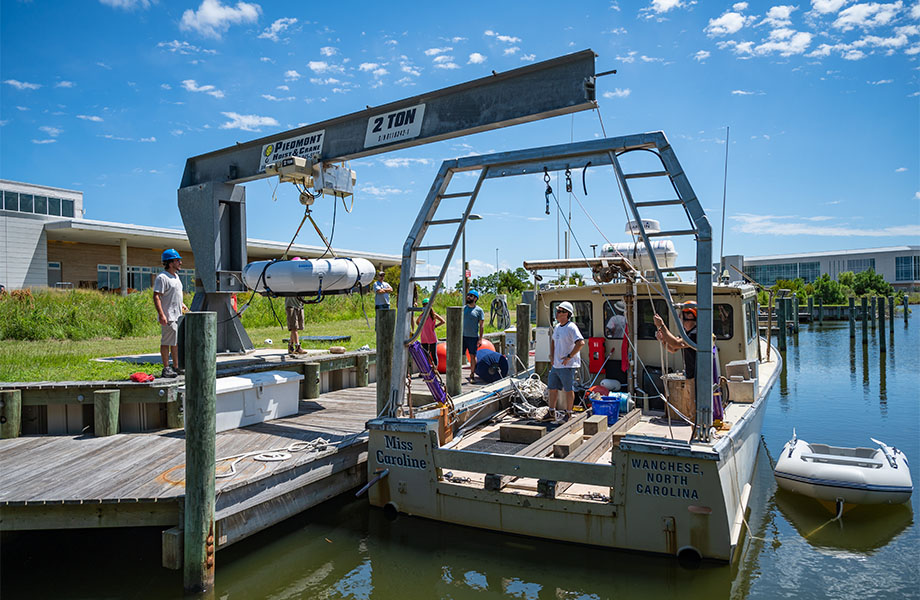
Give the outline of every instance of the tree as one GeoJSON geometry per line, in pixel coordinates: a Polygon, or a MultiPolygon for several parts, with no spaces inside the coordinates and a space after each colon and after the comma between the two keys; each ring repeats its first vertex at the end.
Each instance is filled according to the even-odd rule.
{"type": "Polygon", "coordinates": [[[870,268],[870,269],[855,274],[853,289],[857,296],[868,295],[875,295],[886,296],[893,295],[894,291],[891,285],[879,274],[870,268]]]}
{"type": "Polygon", "coordinates": [[[825,304],[831,305],[834,304],[843,304],[846,300],[847,296],[843,285],[837,281],[831,279],[829,275],[825,273],[818,278],[814,283],[815,298],[825,304]]]}
{"type": "Polygon", "coordinates": [[[839,273],[837,280],[840,284],[848,288],[853,289],[855,286],[855,274],[851,271],[847,271],[839,273]]]}

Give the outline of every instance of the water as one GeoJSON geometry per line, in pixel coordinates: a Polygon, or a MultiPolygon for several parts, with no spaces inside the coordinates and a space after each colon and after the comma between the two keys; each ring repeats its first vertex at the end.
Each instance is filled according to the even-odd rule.
{"type": "MultiPolygon", "coordinates": [[[[218,553],[215,597],[227,600],[317,598],[379,599],[492,598],[542,599],[719,598],[920,598],[920,530],[915,523],[920,493],[915,491],[909,504],[879,509],[858,507],[845,515],[842,524],[829,521],[833,515],[814,501],[777,492],[767,452],[760,451],[749,520],[753,531],[736,566],[706,564],[687,568],[668,558],[539,541],[404,517],[391,522],[361,499],[342,497],[218,553]]],[[[920,399],[920,317],[914,317],[907,328],[899,317],[885,353],[879,351],[877,330],[871,332],[868,346],[862,346],[860,328],[851,342],[847,322],[803,327],[797,341],[791,339],[786,358],[787,371],[771,392],[763,432],[770,455],[776,456],[795,428],[801,439],[835,445],[870,445],[872,436],[907,452],[915,487],[920,483],[920,399]]],[[[4,536],[0,556],[0,592],[3,598],[181,598],[182,573],[159,568],[159,530],[132,530],[40,532],[4,536]]]]}

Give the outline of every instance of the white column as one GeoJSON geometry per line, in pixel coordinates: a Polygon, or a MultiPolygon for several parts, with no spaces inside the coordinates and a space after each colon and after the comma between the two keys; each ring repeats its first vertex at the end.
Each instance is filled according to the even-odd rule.
{"type": "Polygon", "coordinates": [[[119,238],[120,246],[120,281],[121,295],[126,297],[128,288],[127,283],[128,276],[127,253],[127,238],[119,238]]]}

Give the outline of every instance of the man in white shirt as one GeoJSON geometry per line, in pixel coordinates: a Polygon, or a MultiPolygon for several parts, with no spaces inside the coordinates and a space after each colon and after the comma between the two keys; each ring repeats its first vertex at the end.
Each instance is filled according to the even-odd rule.
{"type": "Polygon", "coordinates": [[[182,313],[188,310],[183,301],[183,288],[181,280],[177,273],[182,263],[181,257],[175,249],[166,249],[161,257],[165,270],[156,277],[153,290],[153,301],[158,314],[158,320],[161,326],[161,341],[160,350],[163,367],[161,377],[168,378],[174,378],[178,376],[178,347],[177,343],[178,331],[178,320],[182,313]],[[171,351],[174,367],[170,366],[169,359],[171,351]]]}
{"type": "Polygon", "coordinates": [[[560,303],[556,309],[556,318],[559,324],[553,331],[550,343],[550,353],[553,359],[553,365],[548,378],[549,400],[548,398],[549,411],[544,420],[553,419],[555,423],[562,423],[568,421],[571,416],[574,405],[574,373],[581,366],[580,352],[585,344],[584,338],[577,326],[572,320],[574,313],[574,306],[569,302],[565,301],[560,303]],[[565,401],[565,412],[556,411],[557,397],[561,390],[565,401]]]}

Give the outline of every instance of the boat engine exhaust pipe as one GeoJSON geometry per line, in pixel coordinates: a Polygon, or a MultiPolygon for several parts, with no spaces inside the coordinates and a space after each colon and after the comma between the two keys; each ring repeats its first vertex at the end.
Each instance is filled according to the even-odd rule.
{"type": "Polygon", "coordinates": [[[680,565],[686,568],[697,568],[702,561],[703,557],[700,551],[696,547],[690,546],[684,546],[678,550],[677,557],[680,565]]]}
{"type": "Polygon", "coordinates": [[[389,502],[383,507],[384,515],[389,521],[395,521],[399,515],[399,510],[397,505],[393,502],[389,502]]]}

